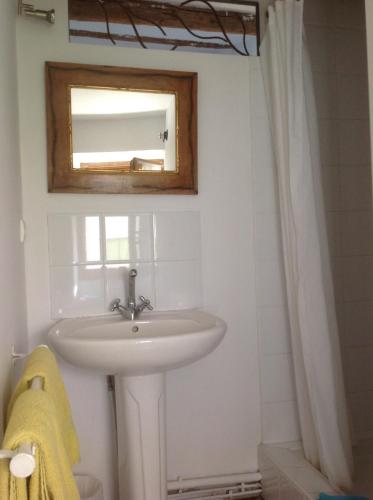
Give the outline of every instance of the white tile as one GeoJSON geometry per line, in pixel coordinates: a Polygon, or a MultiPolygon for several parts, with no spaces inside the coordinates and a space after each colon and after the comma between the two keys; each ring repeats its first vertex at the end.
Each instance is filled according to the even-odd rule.
{"type": "Polygon", "coordinates": [[[363,28],[365,24],[365,7],[364,0],[334,0],[335,8],[335,15],[336,25],[349,28],[354,27],[359,27],[363,28]]]}
{"type": "Polygon", "coordinates": [[[337,116],[342,119],[369,119],[369,96],[367,75],[363,76],[355,75],[338,75],[337,79],[338,99],[338,112],[337,116]]]}
{"type": "Polygon", "coordinates": [[[301,449],[293,450],[280,444],[276,445],[270,445],[266,444],[259,447],[259,453],[260,463],[266,466],[266,473],[279,478],[280,494],[280,500],[296,499],[309,500],[314,500],[318,499],[320,492],[324,491],[331,494],[336,493],[327,480],[321,473],[310,465],[305,459],[301,449]],[[272,464],[272,469],[269,465],[272,464]]]}
{"type": "Polygon", "coordinates": [[[264,480],[265,476],[269,479],[271,478],[274,479],[276,475],[277,475],[273,469],[274,469],[274,465],[270,459],[268,457],[266,452],[265,451],[265,445],[261,444],[258,447],[258,457],[259,469],[262,473],[263,477],[264,480]]]}
{"type": "Polygon", "coordinates": [[[280,476],[278,469],[268,460],[264,457],[259,456],[260,470],[262,474],[262,481],[263,497],[267,500],[280,500],[279,494],[279,490],[280,476]]]}
{"type": "Polygon", "coordinates": [[[349,75],[354,75],[358,74],[363,75],[367,75],[367,62],[366,39],[365,31],[359,30],[337,29],[336,34],[336,59],[337,63],[336,66],[338,73],[343,73],[349,75]]]}
{"type": "Polygon", "coordinates": [[[341,120],[337,121],[337,126],[339,141],[339,146],[340,164],[345,166],[362,165],[369,165],[371,160],[370,139],[369,120],[361,119],[363,120],[341,120]]]}
{"type": "Polygon", "coordinates": [[[286,307],[262,307],[258,309],[258,331],[261,348],[261,355],[283,354],[291,353],[290,329],[286,307]]]}
{"type": "Polygon", "coordinates": [[[155,279],[156,301],[156,308],[159,310],[166,310],[196,308],[202,306],[201,271],[199,262],[195,261],[186,261],[184,262],[159,262],[155,264],[155,279]]]}
{"type": "Polygon", "coordinates": [[[201,239],[200,216],[199,212],[188,211],[184,212],[162,212],[154,214],[154,238],[155,260],[169,261],[196,260],[200,259],[201,251],[201,239]]]}
{"type": "Polygon", "coordinates": [[[368,257],[361,256],[357,257],[354,257],[343,259],[343,265],[342,269],[343,275],[343,297],[345,301],[350,301],[373,300],[373,257],[368,257]]]}
{"type": "Polygon", "coordinates": [[[373,391],[369,391],[367,392],[361,392],[349,395],[348,398],[350,412],[352,415],[352,419],[355,433],[361,433],[373,431],[373,391]]]}
{"type": "Polygon", "coordinates": [[[263,442],[268,443],[274,443],[299,440],[300,438],[300,434],[297,405],[295,401],[286,401],[288,402],[265,403],[262,407],[262,416],[263,424],[262,434],[263,442]]]}
{"type": "Polygon", "coordinates": [[[329,250],[332,257],[341,256],[341,235],[340,224],[341,226],[340,220],[342,216],[343,218],[343,213],[337,212],[328,211],[326,214],[326,219],[328,240],[329,250]]]}
{"type": "Polygon", "coordinates": [[[261,212],[256,215],[255,226],[255,250],[256,254],[255,257],[257,260],[282,259],[283,252],[282,251],[282,244],[280,230],[280,220],[279,213],[275,212],[261,212]]]}
{"type": "Polygon", "coordinates": [[[254,199],[255,211],[256,213],[267,212],[273,213],[279,211],[277,175],[274,168],[260,168],[260,164],[258,169],[254,167],[254,199]]]}
{"type": "Polygon", "coordinates": [[[344,301],[344,265],[345,259],[337,258],[333,257],[331,260],[331,265],[333,284],[335,299],[336,303],[340,303],[344,301]]]}
{"type": "Polygon", "coordinates": [[[357,457],[355,460],[355,481],[353,487],[352,494],[358,495],[362,495],[370,500],[373,496],[373,479],[372,475],[373,461],[373,456],[371,455],[368,457],[357,457]]]}
{"type": "Polygon", "coordinates": [[[373,357],[373,346],[366,346],[362,347],[346,348],[347,377],[347,386],[350,393],[373,391],[373,365],[372,361],[373,357]]]}
{"type": "Polygon", "coordinates": [[[292,449],[285,443],[280,443],[277,445],[272,446],[268,445],[265,445],[266,453],[270,459],[280,470],[284,470],[285,468],[302,467],[309,465],[309,463],[305,458],[302,450],[299,446],[299,443],[297,444],[296,449],[292,449]]]}
{"type": "Polygon", "coordinates": [[[48,219],[49,257],[50,265],[62,265],[81,264],[101,261],[100,230],[100,219],[98,215],[81,215],[49,214],[48,219]]]}
{"type": "Polygon", "coordinates": [[[105,265],[105,306],[107,310],[111,302],[116,298],[120,298],[122,303],[125,304],[128,296],[128,274],[130,269],[136,269],[138,274],[137,275],[135,283],[136,297],[141,295],[150,300],[153,307],[155,306],[154,275],[154,267],[153,263],[127,263],[125,264],[109,264],[105,265]]]}
{"type": "Polygon", "coordinates": [[[104,280],[103,267],[100,265],[90,265],[86,266],[51,267],[50,271],[51,281],[51,308],[52,318],[75,317],[98,314],[105,312],[104,299],[104,280]]]}
{"type": "Polygon", "coordinates": [[[322,177],[321,179],[324,197],[325,205],[326,210],[336,210],[340,209],[341,199],[340,176],[340,172],[338,167],[332,166],[324,166],[321,171],[322,177]]]}
{"type": "Polygon", "coordinates": [[[341,347],[342,349],[346,342],[345,341],[346,334],[345,331],[345,327],[346,321],[344,316],[346,303],[342,302],[339,302],[339,304],[336,300],[335,308],[337,320],[338,333],[341,347]]]}
{"type": "Polygon", "coordinates": [[[290,401],[295,400],[295,396],[294,377],[291,356],[287,354],[282,355],[263,356],[260,362],[261,364],[261,381],[262,399],[263,403],[272,402],[290,401]]]}
{"type": "Polygon", "coordinates": [[[319,26],[306,26],[306,30],[308,45],[311,61],[312,70],[316,72],[334,72],[336,68],[336,47],[335,45],[336,39],[334,31],[325,26],[321,27],[319,26]]]}
{"type": "Polygon", "coordinates": [[[262,261],[258,261],[257,265],[256,284],[256,289],[258,306],[278,306],[285,305],[287,302],[286,296],[285,279],[282,260],[278,260],[262,261]]]}
{"type": "Polygon", "coordinates": [[[306,0],[304,6],[304,20],[305,24],[311,24],[323,26],[330,25],[334,22],[334,6],[332,0],[306,0]]]}
{"type": "Polygon", "coordinates": [[[340,170],[340,176],[341,196],[340,205],[343,210],[362,210],[371,209],[372,205],[372,199],[371,172],[370,167],[342,167],[340,170]]]}
{"type": "Polygon", "coordinates": [[[282,476],[280,482],[279,486],[280,498],[282,500],[309,500],[305,492],[303,492],[295,486],[293,482],[288,479],[284,476],[282,476]]]}
{"type": "Polygon", "coordinates": [[[302,467],[285,467],[284,470],[285,473],[292,482],[305,494],[313,492],[328,492],[332,491],[331,485],[323,475],[315,469],[314,469],[309,465],[302,467]]]}
{"type": "Polygon", "coordinates": [[[321,159],[322,164],[327,166],[338,165],[339,163],[339,149],[337,127],[337,121],[330,119],[319,119],[319,139],[321,159]]]}
{"type": "Polygon", "coordinates": [[[341,246],[341,253],[343,256],[364,255],[373,255],[373,212],[368,210],[366,211],[353,211],[340,213],[341,246]]]}
{"type": "Polygon", "coordinates": [[[362,302],[353,302],[342,304],[340,306],[341,311],[339,315],[343,324],[343,336],[344,344],[349,347],[356,347],[369,345],[373,345],[373,302],[369,301],[364,301],[362,302]]]}
{"type": "Polygon", "coordinates": [[[314,73],[314,80],[316,103],[319,119],[332,119],[337,118],[337,79],[335,74],[314,73]]]}
{"type": "Polygon", "coordinates": [[[373,441],[372,437],[367,437],[367,438],[356,443],[354,445],[353,453],[355,458],[368,458],[368,456],[370,460],[373,460],[373,441]]]}
{"type": "Polygon", "coordinates": [[[105,231],[106,261],[149,261],[153,260],[153,237],[152,216],[149,214],[128,214],[124,215],[109,215],[105,216],[105,231]]]}

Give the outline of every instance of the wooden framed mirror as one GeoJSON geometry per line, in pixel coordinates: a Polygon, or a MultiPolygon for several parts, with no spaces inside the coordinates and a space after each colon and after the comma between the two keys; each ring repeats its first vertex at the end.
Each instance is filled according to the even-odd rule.
{"type": "Polygon", "coordinates": [[[50,62],[46,62],[47,141],[48,145],[48,192],[92,193],[163,194],[197,194],[197,73],[50,62]]]}

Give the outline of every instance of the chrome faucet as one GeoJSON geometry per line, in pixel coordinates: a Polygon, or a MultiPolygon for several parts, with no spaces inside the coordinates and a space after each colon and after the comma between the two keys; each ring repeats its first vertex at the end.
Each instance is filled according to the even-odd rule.
{"type": "Polygon", "coordinates": [[[135,279],[137,275],[136,269],[131,269],[129,273],[128,288],[128,296],[126,306],[122,305],[119,298],[113,300],[110,305],[110,309],[112,312],[116,311],[120,312],[125,319],[133,320],[139,316],[144,309],[153,310],[149,299],[147,299],[143,296],[138,296],[141,303],[137,304],[136,302],[135,285],[135,279]]]}

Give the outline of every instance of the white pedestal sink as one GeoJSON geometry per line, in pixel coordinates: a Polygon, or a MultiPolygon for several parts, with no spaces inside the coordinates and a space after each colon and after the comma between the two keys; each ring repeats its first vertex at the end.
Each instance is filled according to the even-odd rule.
{"type": "Polygon", "coordinates": [[[202,311],[192,310],[163,313],[146,313],[134,321],[125,320],[119,315],[113,315],[63,320],[55,324],[48,334],[51,344],[64,359],[76,366],[94,370],[106,375],[115,375],[118,431],[119,488],[121,500],[167,500],[165,418],[165,372],[191,363],[209,354],[221,342],[226,330],[226,325],[221,319],[202,311]]]}

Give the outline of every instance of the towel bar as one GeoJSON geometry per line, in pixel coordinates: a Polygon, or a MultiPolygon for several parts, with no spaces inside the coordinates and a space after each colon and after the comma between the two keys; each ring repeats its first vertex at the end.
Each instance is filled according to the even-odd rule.
{"type": "MultiPolygon", "coordinates": [[[[23,443],[15,450],[0,450],[0,459],[10,459],[9,467],[12,475],[19,478],[25,478],[30,476],[34,472],[36,464],[35,459],[35,445],[28,443],[23,443]]],[[[39,390],[43,389],[43,379],[40,377],[35,377],[32,381],[30,388],[31,390],[39,389],[39,390]]]]}

